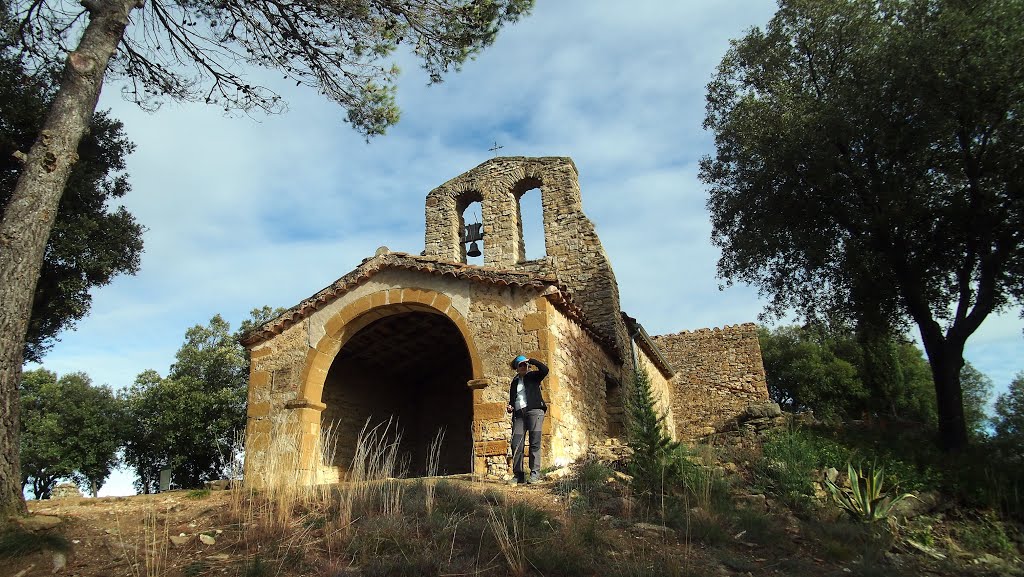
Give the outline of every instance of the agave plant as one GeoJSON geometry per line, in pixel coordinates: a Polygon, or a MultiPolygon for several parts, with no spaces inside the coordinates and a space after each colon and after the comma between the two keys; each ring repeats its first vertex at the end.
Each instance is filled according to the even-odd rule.
{"type": "Polygon", "coordinates": [[[888,516],[894,505],[906,498],[915,496],[909,493],[893,496],[883,490],[884,476],[884,467],[855,467],[848,463],[848,487],[841,487],[826,477],[824,481],[824,485],[837,505],[854,519],[863,522],[873,522],[884,519],[888,516]]]}

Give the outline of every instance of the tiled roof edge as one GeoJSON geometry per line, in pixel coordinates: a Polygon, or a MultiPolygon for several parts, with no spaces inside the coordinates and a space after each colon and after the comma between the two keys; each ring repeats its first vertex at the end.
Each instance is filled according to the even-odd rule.
{"type": "Polygon", "coordinates": [[[586,321],[579,307],[572,302],[565,287],[561,286],[555,277],[520,271],[488,268],[475,265],[448,262],[434,258],[398,252],[386,252],[363,260],[357,267],[328,286],[290,308],[277,317],[266,322],[239,338],[239,342],[245,346],[250,347],[266,340],[305,319],[334,299],[340,297],[359,284],[385,269],[392,268],[410,270],[484,283],[508,286],[532,287],[540,290],[555,287],[567,310],[572,310],[571,316],[576,316],[583,320],[583,326],[591,331],[595,331],[586,321]]]}

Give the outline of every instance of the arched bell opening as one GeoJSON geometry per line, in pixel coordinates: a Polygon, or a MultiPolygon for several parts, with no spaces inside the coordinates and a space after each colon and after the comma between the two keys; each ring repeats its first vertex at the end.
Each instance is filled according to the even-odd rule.
{"type": "Polygon", "coordinates": [[[472,191],[459,198],[456,204],[456,210],[459,216],[459,226],[461,247],[460,251],[461,261],[466,264],[481,265],[485,264],[483,253],[485,242],[483,231],[482,211],[483,207],[481,194],[477,191],[472,191]]]}
{"type": "Polygon", "coordinates": [[[547,256],[546,238],[542,192],[540,179],[532,178],[526,178],[519,182],[513,189],[517,204],[518,262],[523,262],[541,259],[547,256]]]}
{"type": "Polygon", "coordinates": [[[334,358],[325,380],[321,401],[327,406],[321,416],[322,431],[330,430],[334,447],[333,465],[343,474],[350,468],[358,437],[365,426],[383,431],[390,420],[389,438],[393,440],[397,431],[401,436],[398,453],[399,462],[410,476],[422,476],[428,473],[427,462],[431,445],[440,430],[444,432],[437,467],[437,474],[456,474],[472,472],[472,394],[466,383],[473,378],[469,351],[459,330],[447,316],[423,310],[397,311],[393,314],[373,321],[348,339],[334,358]]]}

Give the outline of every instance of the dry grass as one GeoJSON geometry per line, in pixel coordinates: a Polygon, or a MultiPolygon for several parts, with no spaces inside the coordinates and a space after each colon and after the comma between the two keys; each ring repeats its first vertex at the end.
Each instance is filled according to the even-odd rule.
{"type": "Polygon", "coordinates": [[[130,563],[130,569],[133,577],[160,577],[165,574],[166,569],[169,538],[169,527],[165,520],[162,524],[155,508],[150,508],[146,513],[143,520],[142,543],[129,544],[125,541],[124,532],[118,518],[118,537],[123,553],[130,563]]]}
{"type": "Polygon", "coordinates": [[[427,478],[425,482],[425,508],[428,515],[433,513],[436,488],[436,478],[440,460],[441,448],[443,444],[444,434],[443,428],[437,434],[431,444],[428,453],[426,468],[427,478]]]}
{"type": "Polygon", "coordinates": [[[513,511],[491,507],[489,511],[489,526],[511,574],[515,577],[525,576],[528,565],[525,553],[526,549],[525,538],[525,524],[524,519],[516,517],[513,511]]]}
{"type": "MultiPolygon", "coordinates": [[[[401,481],[406,472],[399,457],[401,438],[396,421],[390,420],[371,426],[369,419],[359,434],[350,466],[339,484],[332,468],[337,452],[337,429],[331,425],[324,427],[314,447],[315,463],[299,463],[301,456],[294,433],[285,422],[274,422],[259,477],[243,488],[233,491],[231,502],[232,518],[240,529],[246,549],[251,552],[275,549],[288,556],[311,547],[322,549],[333,564],[337,557],[345,554],[346,546],[353,536],[355,522],[367,517],[398,517],[402,515],[405,484],[401,481]]],[[[430,452],[435,472],[440,455],[443,435],[439,434],[430,452]]],[[[431,483],[429,500],[433,500],[434,487],[431,483]]]]}

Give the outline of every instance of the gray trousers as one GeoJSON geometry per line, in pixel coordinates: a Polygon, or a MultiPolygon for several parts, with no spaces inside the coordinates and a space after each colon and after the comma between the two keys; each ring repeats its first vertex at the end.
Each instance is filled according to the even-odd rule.
{"type": "Polygon", "coordinates": [[[544,409],[529,409],[513,411],[512,447],[513,472],[516,478],[521,480],[525,478],[523,466],[524,456],[524,442],[527,431],[530,445],[529,457],[531,476],[539,476],[542,459],[542,429],[545,413],[544,409]]]}

